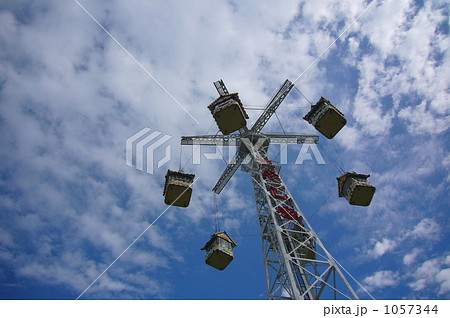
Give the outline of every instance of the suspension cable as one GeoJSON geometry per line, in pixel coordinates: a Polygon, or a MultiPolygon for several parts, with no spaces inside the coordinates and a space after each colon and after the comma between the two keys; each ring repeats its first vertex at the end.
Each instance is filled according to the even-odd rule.
{"type": "Polygon", "coordinates": [[[335,144],[336,143],[331,143],[334,150],[336,154],[338,163],[339,163],[341,167],[345,169],[345,165],[344,164],[341,156],[335,144]]]}
{"type": "Polygon", "coordinates": [[[337,169],[339,172],[344,173],[345,173],[345,171],[342,166],[339,165],[339,164],[331,154],[320,144],[318,144],[318,145],[325,154],[327,157],[337,169]]]}
{"type": "MultiPolygon", "coordinates": [[[[255,111],[261,111],[265,110],[265,108],[261,106],[245,106],[245,110],[248,111],[248,110],[255,111]]],[[[299,110],[297,109],[307,108],[304,106],[281,106],[276,109],[281,110],[288,109],[292,109],[299,110]]]]}
{"type": "Polygon", "coordinates": [[[320,204],[318,209],[309,216],[308,215],[308,220],[311,220],[313,217],[314,216],[324,207],[329,200],[333,194],[334,193],[330,191],[328,196],[325,201],[324,201],[320,204]]]}
{"type": "Polygon", "coordinates": [[[311,101],[295,86],[294,85],[294,89],[296,89],[305,100],[308,101],[309,104],[312,105],[313,105],[311,101]]]}
{"type": "Polygon", "coordinates": [[[217,207],[217,201],[216,196],[213,192],[214,207],[215,215],[215,232],[219,232],[220,229],[219,224],[219,213],[217,207]]]}
{"type": "Polygon", "coordinates": [[[357,283],[359,287],[360,287],[374,300],[376,300],[368,290],[367,292],[367,289],[355,278],[341,265],[331,254],[330,255],[333,259],[339,266],[341,268],[357,283]]]}
{"type": "Polygon", "coordinates": [[[210,224],[213,231],[215,231],[215,228],[213,223],[210,217],[208,217],[208,215],[204,209],[198,204],[197,203],[193,198],[192,200],[197,207],[205,218],[210,224]]]}
{"type": "MultiPolygon", "coordinates": [[[[193,157],[195,152],[193,149],[191,156],[188,159],[183,166],[182,170],[183,169],[185,168],[185,167],[193,157]]],[[[214,122],[213,122],[210,127],[206,133],[206,135],[209,133],[212,128],[214,124],[214,122]]],[[[217,133],[216,134],[217,136],[217,133]]],[[[182,148],[182,145],[181,146],[182,148]]]]}
{"type": "Polygon", "coordinates": [[[179,170],[182,170],[182,150],[183,148],[180,144],[180,151],[179,166],[179,170]]]}
{"type": "MultiPolygon", "coordinates": [[[[228,165],[228,163],[225,158],[219,147],[218,147],[216,143],[216,148],[221,156],[226,165],[228,165]]],[[[218,130],[215,135],[216,137],[217,135],[219,131],[220,130],[218,130]]]]}

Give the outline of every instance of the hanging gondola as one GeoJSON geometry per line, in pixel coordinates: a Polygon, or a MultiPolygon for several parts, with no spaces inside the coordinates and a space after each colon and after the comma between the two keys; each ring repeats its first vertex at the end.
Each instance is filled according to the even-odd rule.
{"type": "Polygon", "coordinates": [[[225,135],[227,135],[246,126],[246,121],[249,117],[245,111],[243,105],[238,96],[238,93],[222,95],[213,102],[208,107],[216,122],[220,131],[225,135]]]}
{"type": "Polygon", "coordinates": [[[181,170],[175,171],[168,170],[168,171],[165,177],[165,184],[163,194],[165,198],[165,204],[181,207],[188,207],[192,193],[192,188],[195,174],[189,174],[185,173],[181,170]]]}
{"type": "Polygon", "coordinates": [[[219,270],[224,270],[229,264],[233,259],[233,248],[237,245],[232,239],[226,232],[222,231],[223,232],[217,232],[211,235],[211,238],[201,250],[206,250],[205,263],[219,270]]]}
{"type": "Polygon", "coordinates": [[[369,175],[360,174],[353,172],[348,172],[337,178],[338,182],[338,187],[339,197],[345,197],[351,205],[366,206],[370,205],[371,201],[376,189],[367,179],[371,176],[369,175]]]}
{"type": "Polygon", "coordinates": [[[303,117],[303,118],[315,127],[322,134],[329,139],[332,139],[346,124],[346,120],[343,113],[340,111],[326,99],[322,96],[317,104],[311,106],[311,109],[308,114],[303,117]]]}

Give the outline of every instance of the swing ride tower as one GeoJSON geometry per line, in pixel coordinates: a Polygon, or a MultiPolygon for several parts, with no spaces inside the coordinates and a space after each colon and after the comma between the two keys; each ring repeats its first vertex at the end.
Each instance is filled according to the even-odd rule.
{"type": "MultiPolygon", "coordinates": [[[[226,146],[237,145],[238,149],[234,157],[228,165],[213,189],[216,194],[220,193],[239,167],[251,175],[261,236],[267,290],[269,299],[314,300],[319,299],[358,299],[357,295],[347,280],[338,264],[327,250],[307,220],[282,179],[280,173],[280,166],[272,162],[268,156],[267,151],[270,143],[318,143],[318,135],[308,135],[266,134],[260,132],[293,87],[293,83],[286,80],[267,105],[259,117],[249,130],[246,125],[240,128],[236,134],[226,135],[212,135],[181,137],[181,145],[217,145],[226,146]]],[[[221,97],[229,94],[225,85],[221,79],[214,84],[221,97]]]]}

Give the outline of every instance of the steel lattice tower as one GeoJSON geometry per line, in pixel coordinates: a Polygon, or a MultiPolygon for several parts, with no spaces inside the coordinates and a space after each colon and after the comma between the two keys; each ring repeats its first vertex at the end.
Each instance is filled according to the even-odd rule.
{"type": "MultiPolygon", "coordinates": [[[[261,130],[290,91],[294,85],[287,79],[271,100],[250,130],[246,127],[240,129],[238,134],[225,136],[217,135],[182,137],[181,145],[207,145],[228,146],[235,145],[239,147],[235,156],[225,170],[213,190],[216,194],[220,193],[239,167],[251,174],[260,229],[268,295],[268,299],[287,299],[304,300],[327,299],[359,299],[339,267],[308,222],[280,176],[280,166],[274,164],[267,156],[267,150],[270,143],[318,143],[318,136],[312,135],[292,135],[262,134],[261,130]]],[[[214,83],[220,95],[225,95],[229,93],[222,80],[214,83]]]]}

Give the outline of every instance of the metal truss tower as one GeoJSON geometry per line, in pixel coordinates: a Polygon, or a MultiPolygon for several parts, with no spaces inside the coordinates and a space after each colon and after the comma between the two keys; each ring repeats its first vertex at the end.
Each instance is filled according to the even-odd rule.
{"type": "MultiPolygon", "coordinates": [[[[261,130],[293,87],[290,81],[286,80],[268,104],[251,129],[245,127],[240,129],[238,134],[225,136],[217,135],[182,137],[181,145],[214,145],[221,146],[238,145],[238,150],[235,156],[226,168],[213,190],[218,195],[240,166],[242,170],[251,174],[261,235],[268,299],[314,300],[319,299],[359,299],[339,267],[308,222],[280,176],[280,166],[275,164],[268,158],[267,151],[270,143],[318,143],[318,136],[312,135],[290,135],[262,134],[261,130]]],[[[222,80],[214,83],[220,95],[228,95],[228,91],[222,80]]]]}

